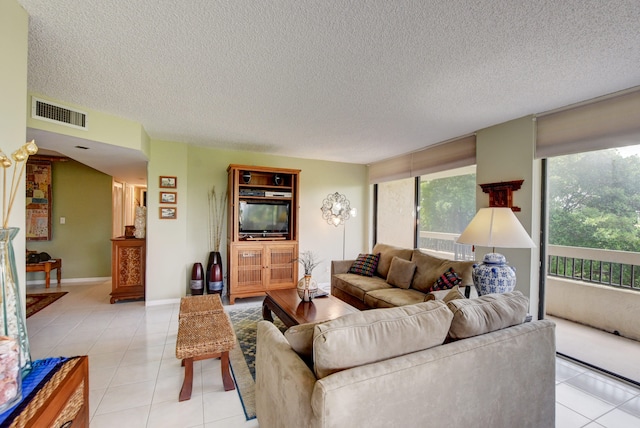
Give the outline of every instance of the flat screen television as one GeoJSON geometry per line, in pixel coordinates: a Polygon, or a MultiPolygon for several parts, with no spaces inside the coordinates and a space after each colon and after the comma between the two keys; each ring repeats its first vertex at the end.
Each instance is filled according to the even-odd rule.
{"type": "Polygon", "coordinates": [[[241,201],[239,216],[240,221],[239,228],[240,233],[244,235],[284,235],[289,233],[290,202],[277,201],[241,201]]]}

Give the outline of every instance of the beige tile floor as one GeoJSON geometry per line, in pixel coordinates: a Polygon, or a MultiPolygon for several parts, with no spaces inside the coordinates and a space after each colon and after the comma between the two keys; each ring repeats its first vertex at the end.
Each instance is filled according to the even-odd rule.
{"type": "MultiPolygon", "coordinates": [[[[178,304],[145,307],[143,302],[109,303],[110,282],[62,285],[62,291],[70,291],[63,298],[29,318],[27,324],[33,359],[60,356],[89,355],[90,373],[90,411],[92,428],[111,427],[126,428],[151,427],[155,428],[172,427],[187,428],[258,427],[257,420],[246,421],[240,399],[235,391],[225,392],[221,382],[219,360],[198,361],[194,367],[194,386],[192,399],[181,403],[177,400],[183,377],[183,370],[175,356],[178,310],[178,304]]],[[[640,427],[640,389],[558,357],[556,367],[556,428],[585,427],[640,427]]],[[[259,304],[262,299],[242,299],[230,308],[259,304]]],[[[28,292],[41,292],[43,288],[29,285],[28,292]]]]}

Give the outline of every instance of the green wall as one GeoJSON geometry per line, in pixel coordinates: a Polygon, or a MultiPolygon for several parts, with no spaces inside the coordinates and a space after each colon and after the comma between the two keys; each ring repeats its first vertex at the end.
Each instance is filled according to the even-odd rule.
{"type": "MultiPolygon", "coordinates": [[[[27,249],[47,253],[54,258],[61,258],[63,262],[62,271],[62,280],[110,277],[111,269],[112,185],[111,177],[75,161],[71,160],[64,162],[52,162],[52,241],[27,241],[27,249]],[[60,224],[60,217],[65,217],[65,224],[60,224]]],[[[36,272],[27,274],[28,281],[45,279],[43,273],[36,272]]]]}
{"type": "MultiPolygon", "coordinates": [[[[227,168],[229,164],[253,165],[300,169],[300,250],[313,250],[323,262],[313,273],[319,282],[329,282],[330,260],[342,259],[342,244],[345,237],[347,258],[355,258],[358,253],[367,251],[369,190],[367,183],[367,166],[360,165],[267,155],[251,152],[212,149],[179,143],[153,140],[151,144],[151,153],[148,171],[147,272],[147,304],[170,302],[186,294],[192,265],[196,262],[206,263],[209,250],[208,227],[208,192],[214,184],[221,194],[227,189],[227,168]],[[327,195],[336,191],[345,194],[359,213],[357,217],[349,220],[345,228],[331,226],[322,220],[320,208],[327,195]],[[160,175],[176,176],[178,180],[177,220],[159,220],[158,179],[160,175]]],[[[221,252],[224,262],[227,254],[225,229],[221,252]]]]}
{"type": "MultiPolygon", "coordinates": [[[[0,0],[0,7],[0,149],[8,156],[25,143],[26,137],[26,119],[25,115],[27,86],[28,18],[26,11],[14,0],[0,0]]],[[[24,293],[25,276],[24,259],[25,239],[24,241],[25,210],[14,208],[10,216],[8,225],[12,227],[20,227],[20,232],[13,241],[18,277],[22,293],[24,293]]],[[[25,201],[24,178],[21,182],[15,198],[14,207],[24,207],[25,201]]],[[[13,172],[13,168],[9,172],[13,172]]]]}

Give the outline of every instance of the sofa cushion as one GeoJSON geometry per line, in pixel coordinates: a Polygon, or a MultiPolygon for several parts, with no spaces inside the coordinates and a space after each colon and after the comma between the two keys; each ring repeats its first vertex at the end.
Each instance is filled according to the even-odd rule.
{"type": "Polygon", "coordinates": [[[445,304],[452,300],[461,299],[466,298],[463,293],[459,290],[459,286],[457,285],[452,288],[453,289],[447,290],[439,290],[433,291],[425,295],[424,301],[435,300],[442,300],[445,304]]]}
{"type": "Polygon", "coordinates": [[[452,267],[449,267],[443,274],[439,276],[435,283],[433,285],[430,291],[447,290],[453,288],[461,283],[461,279],[452,267]]]}
{"type": "Polygon", "coordinates": [[[473,283],[472,277],[473,261],[453,261],[432,256],[415,249],[412,254],[411,260],[416,263],[416,270],[411,287],[419,291],[426,293],[430,292],[431,288],[441,274],[450,268],[454,269],[462,280],[461,285],[468,285],[473,283]]]}
{"type": "Polygon", "coordinates": [[[461,299],[449,301],[447,305],[454,315],[449,334],[452,339],[462,339],[491,332],[497,330],[523,323],[527,314],[529,300],[519,291],[500,294],[489,294],[473,299],[461,299]]]}
{"type": "Polygon", "coordinates": [[[314,371],[319,379],[341,370],[376,362],[440,345],[446,337],[453,315],[443,302],[432,301],[402,307],[387,309],[375,309],[347,315],[315,326],[313,346],[314,371]]]}
{"type": "Polygon", "coordinates": [[[380,256],[380,253],[374,254],[359,254],[358,258],[354,262],[347,273],[351,273],[369,277],[372,277],[376,271],[376,270],[380,256]]]}
{"type": "Polygon", "coordinates": [[[364,302],[365,294],[371,291],[381,289],[389,289],[394,287],[388,284],[384,279],[377,277],[364,277],[359,275],[346,273],[347,274],[337,274],[333,276],[332,287],[337,288],[359,300],[364,302]]]}
{"type": "Polygon", "coordinates": [[[394,256],[389,269],[387,279],[387,283],[400,288],[407,289],[410,287],[416,268],[416,263],[394,256]]]}
{"type": "Polygon", "coordinates": [[[380,258],[377,269],[377,274],[381,277],[386,279],[390,268],[393,257],[396,256],[405,260],[411,260],[413,250],[379,243],[374,246],[373,251],[375,253],[380,253],[380,258]]]}
{"type": "Polygon", "coordinates": [[[416,304],[424,301],[424,293],[411,289],[402,289],[393,287],[393,288],[376,290],[366,293],[364,297],[364,302],[368,308],[390,308],[408,305],[416,304]]]}
{"type": "Polygon", "coordinates": [[[312,349],[314,333],[314,328],[317,323],[306,323],[304,324],[296,325],[289,328],[285,331],[284,336],[288,341],[293,350],[306,360],[311,360],[312,356],[312,349]]]}

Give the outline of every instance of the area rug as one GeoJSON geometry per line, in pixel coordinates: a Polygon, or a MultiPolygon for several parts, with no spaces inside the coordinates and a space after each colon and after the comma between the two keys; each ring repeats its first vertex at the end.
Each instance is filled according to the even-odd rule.
{"type": "MultiPolygon", "coordinates": [[[[230,361],[232,372],[245,413],[246,419],[249,420],[256,418],[255,399],[255,371],[256,337],[257,325],[258,321],[262,320],[262,310],[261,306],[251,307],[251,308],[232,310],[229,313],[237,339],[236,347],[230,352],[230,361]]],[[[274,323],[281,331],[285,331],[286,327],[281,323],[279,319],[274,318],[274,323]]]]}
{"type": "Polygon", "coordinates": [[[66,294],[68,292],[53,292],[49,293],[42,293],[26,294],[26,316],[27,318],[41,310],[57,300],[66,294]]]}

